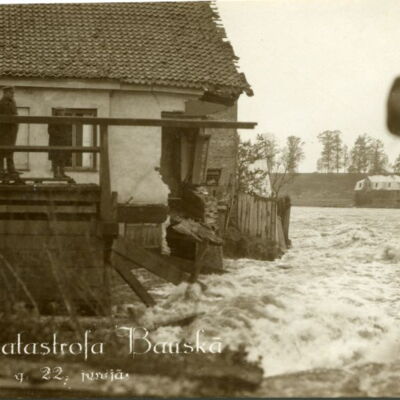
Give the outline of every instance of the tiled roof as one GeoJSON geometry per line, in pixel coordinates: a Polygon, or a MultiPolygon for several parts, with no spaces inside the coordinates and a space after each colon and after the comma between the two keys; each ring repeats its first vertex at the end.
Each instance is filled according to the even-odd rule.
{"type": "Polygon", "coordinates": [[[235,63],[237,59],[230,44],[226,41],[225,34],[213,4],[209,2],[164,2],[142,3],[30,4],[0,5],[0,77],[102,79],[110,79],[126,83],[172,87],[205,89],[215,93],[238,95],[243,91],[252,94],[244,75],[239,73],[235,63]]]}

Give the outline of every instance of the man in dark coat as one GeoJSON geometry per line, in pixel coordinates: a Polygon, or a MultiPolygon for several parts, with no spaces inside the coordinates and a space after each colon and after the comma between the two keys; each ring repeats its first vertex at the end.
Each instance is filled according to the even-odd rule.
{"type": "MultiPolygon", "coordinates": [[[[60,125],[53,124],[48,125],[49,141],[49,146],[72,146],[72,125],[58,124],[60,125]]],[[[55,178],[69,178],[65,173],[65,167],[68,161],[71,156],[71,152],[49,151],[49,159],[51,160],[52,164],[53,173],[55,178]]],[[[57,115],[62,117],[65,113],[61,109],[57,115]]]]}
{"type": "MultiPolygon", "coordinates": [[[[14,87],[3,87],[3,96],[0,100],[0,115],[17,115],[17,108],[16,103],[14,99],[14,87]]],[[[18,128],[18,123],[0,123],[0,145],[15,145],[16,143],[18,128]]],[[[4,169],[4,159],[6,159],[7,173],[9,177],[18,177],[18,174],[15,168],[14,164],[13,155],[13,151],[0,151],[0,177],[4,177],[6,175],[4,169]]]]}

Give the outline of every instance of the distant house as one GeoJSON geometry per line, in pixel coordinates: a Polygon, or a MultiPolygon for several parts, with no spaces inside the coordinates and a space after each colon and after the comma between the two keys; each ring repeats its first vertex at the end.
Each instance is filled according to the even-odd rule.
{"type": "Polygon", "coordinates": [[[369,176],[357,182],[355,186],[354,190],[358,191],[377,190],[400,190],[400,176],[396,175],[372,175],[374,176],[369,176]]]}
{"type": "Polygon", "coordinates": [[[373,176],[369,176],[357,182],[354,189],[355,193],[354,200],[356,206],[365,207],[400,208],[400,176],[396,175],[375,175],[373,176]]]}
{"type": "MultiPolygon", "coordinates": [[[[0,85],[14,85],[19,115],[58,115],[61,108],[66,115],[81,116],[147,118],[198,118],[237,121],[237,100],[242,93],[252,96],[252,91],[243,73],[238,72],[236,64],[237,59],[221,25],[219,17],[211,2],[180,2],[151,3],[17,4],[0,6],[0,85]]],[[[111,126],[109,138],[112,190],[118,192],[118,202],[142,205],[167,204],[168,197],[179,198],[183,183],[209,184],[217,192],[231,186],[235,174],[238,140],[236,129],[193,129],[150,127],[133,127],[111,126]]],[[[99,160],[95,154],[73,154],[69,160],[68,173],[79,183],[98,182],[99,160]]],[[[37,153],[15,155],[18,168],[24,171],[24,176],[51,176],[51,165],[46,154],[37,153]]],[[[48,135],[46,125],[20,125],[17,144],[48,145],[48,135]]],[[[99,134],[94,126],[73,126],[72,145],[95,146],[99,141],[99,134]]]]}

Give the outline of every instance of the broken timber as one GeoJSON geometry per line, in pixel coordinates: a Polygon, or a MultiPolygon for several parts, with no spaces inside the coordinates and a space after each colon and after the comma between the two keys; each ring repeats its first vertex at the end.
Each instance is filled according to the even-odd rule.
{"type": "MultiPolygon", "coordinates": [[[[176,285],[188,280],[188,273],[183,272],[160,256],[145,249],[139,245],[133,242],[128,239],[120,237],[113,242],[113,252],[120,257],[129,261],[137,267],[144,268],[167,281],[176,285]]],[[[113,262],[114,267],[117,268],[120,264],[114,257],[113,262]]]]}
{"type": "Polygon", "coordinates": [[[131,288],[143,302],[147,306],[151,306],[155,305],[155,302],[151,295],[150,295],[140,282],[134,275],[129,267],[122,263],[114,262],[112,264],[114,268],[121,276],[131,288]]]}

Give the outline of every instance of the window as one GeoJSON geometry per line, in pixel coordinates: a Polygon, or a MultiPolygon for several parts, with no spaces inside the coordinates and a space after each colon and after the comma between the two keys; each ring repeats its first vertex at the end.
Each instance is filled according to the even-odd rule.
{"type": "Polygon", "coordinates": [[[388,183],[388,187],[390,188],[391,187],[391,183],[388,183]]]}
{"type": "MultiPolygon", "coordinates": [[[[96,128],[96,125],[72,125],[72,146],[85,146],[89,147],[98,145],[99,141],[99,135],[96,128]]],[[[67,167],[74,170],[96,170],[98,163],[97,155],[94,153],[72,153],[67,163],[67,167]]],[[[97,115],[97,109],[77,109],[67,108],[63,109],[59,108],[54,108],[52,112],[54,116],[60,115],[71,116],[91,116],[93,117],[97,115]]]]}
{"type": "Polygon", "coordinates": [[[219,182],[221,175],[221,169],[209,169],[207,170],[206,181],[206,185],[215,186],[216,186],[220,183],[219,182]]]}

